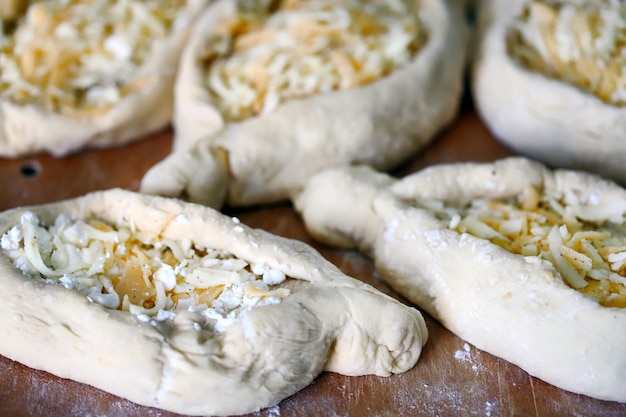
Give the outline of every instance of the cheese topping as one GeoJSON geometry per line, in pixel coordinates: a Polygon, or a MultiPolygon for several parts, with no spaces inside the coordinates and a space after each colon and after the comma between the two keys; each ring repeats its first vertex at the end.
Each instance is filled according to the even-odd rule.
{"type": "MultiPolygon", "coordinates": [[[[560,274],[566,284],[597,300],[602,306],[626,308],[626,226],[623,219],[618,224],[597,219],[606,219],[605,211],[612,208],[581,204],[575,194],[556,195],[542,192],[529,185],[522,195],[514,199],[475,200],[469,207],[454,207],[438,201],[420,201],[419,205],[431,211],[451,229],[491,241],[512,253],[532,257],[540,257],[550,262],[560,274]]],[[[626,206],[626,201],[614,203],[626,206]]]]}
{"type": "Polygon", "coordinates": [[[536,0],[529,3],[514,23],[507,36],[508,53],[526,67],[550,77],[562,80],[594,95],[610,105],[626,106],[626,6],[623,1],[613,0],[602,0],[595,2],[565,2],[561,0],[536,0]]]}
{"type": "Polygon", "coordinates": [[[26,276],[75,290],[87,296],[89,300],[109,308],[127,311],[155,325],[165,320],[174,318],[176,312],[185,309],[200,312],[206,321],[198,324],[199,328],[221,332],[241,313],[258,306],[278,303],[291,292],[278,286],[286,280],[284,273],[261,264],[251,264],[230,254],[197,245],[188,240],[176,241],[160,238],[151,239],[127,228],[117,228],[98,220],[72,221],[65,215],[58,216],[54,224],[48,227],[42,226],[34,213],[25,211],[19,224],[13,227],[0,238],[0,247],[7,252],[17,268],[26,276]]]}
{"type": "Polygon", "coordinates": [[[226,121],[235,121],[270,112],[286,100],[365,85],[383,77],[409,62],[425,41],[425,29],[417,17],[415,1],[403,0],[291,0],[263,1],[239,1],[237,13],[221,24],[206,42],[204,59],[206,85],[226,121]]]}
{"type": "Polygon", "coordinates": [[[63,0],[33,1],[21,16],[16,16],[14,10],[5,11],[9,16],[12,11],[15,21],[2,21],[0,27],[0,98],[22,105],[37,105],[48,111],[69,115],[87,116],[103,113],[123,97],[140,90],[150,82],[150,70],[141,67],[153,49],[155,41],[167,37],[174,26],[179,12],[185,5],[185,0],[160,1],[156,0],[63,0]]]}

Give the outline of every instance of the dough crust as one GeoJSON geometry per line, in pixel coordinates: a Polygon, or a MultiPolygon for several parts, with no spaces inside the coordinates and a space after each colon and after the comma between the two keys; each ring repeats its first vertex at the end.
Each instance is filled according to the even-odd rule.
{"type": "Polygon", "coordinates": [[[365,86],[286,102],[272,112],[237,123],[225,123],[201,83],[198,57],[202,52],[201,44],[212,32],[218,23],[234,12],[232,1],[218,1],[205,12],[184,51],[176,84],[175,117],[175,151],[146,174],[141,185],[143,192],[171,196],[182,196],[191,200],[218,207],[226,203],[233,206],[240,206],[284,200],[301,188],[310,175],[324,168],[349,163],[363,163],[385,170],[395,166],[424,146],[457,115],[462,89],[467,36],[463,2],[443,0],[421,0],[420,7],[422,19],[428,26],[428,39],[409,64],[395,71],[390,75],[365,86]]]}
{"type": "Polygon", "coordinates": [[[601,218],[622,224],[626,213],[626,190],[609,181],[581,172],[562,170],[550,171],[541,164],[517,157],[484,164],[464,163],[434,166],[399,180],[365,167],[344,168],[325,171],[314,176],[295,202],[310,232],[321,241],[346,247],[357,246],[373,258],[380,273],[398,292],[425,310],[458,336],[479,348],[519,366],[532,375],[563,389],[602,399],[626,402],[626,388],[622,382],[626,376],[625,334],[621,331],[626,325],[626,309],[604,306],[566,285],[551,263],[540,258],[516,255],[487,240],[454,231],[430,212],[413,204],[417,199],[429,199],[464,205],[480,198],[505,198],[519,195],[529,183],[548,190],[574,192],[581,202],[602,207],[605,211],[601,218]]]}
{"type": "Polygon", "coordinates": [[[409,370],[416,362],[427,339],[427,329],[419,312],[342,273],[309,246],[248,227],[207,207],[115,189],[53,204],[8,210],[0,215],[0,235],[18,223],[24,210],[34,211],[44,223],[50,224],[60,212],[78,218],[95,217],[116,225],[132,226],[138,231],[173,239],[188,239],[206,246],[225,250],[251,262],[264,263],[308,284],[276,304],[258,307],[242,315],[222,333],[200,332],[193,327],[194,317],[179,313],[170,332],[162,332],[127,312],[108,309],[65,287],[38,282],[24,276],[4,253],[0,253],[0,277],[4,306],[0,312],[0,326],[3,330],[0,353],[25,365],[88,384],[138,403],[183,414],[200,415],[228,415],[249,413],[274,404],[303,388],[324,370],[351,375],[374,374],[384,376],[409,370]]]}
{"type": "Polygon", "coordinates": [[[167,38],[155,43],[151,53],[142,65],[142,72],[149,74],[149,81],[143,88],[122,98],[106,112],[92,116],[72,116],[48,111],[36,105],[19,105],[7,99],[0,100],[0,157],[16,157],[39,152],[46,152],[56,156],[64,156],[87,147],[95,147],[100,148],[121,145],[155,132],[164,128],[171,122],[173,107],[173,87],[180,54],[192,25],[198,14],[208,4],[208,0],[189,0],[179,16],[179,22],[167,38]]]}
{"type": "Polygon", "coordinates": [[[505,36],[513,20],[520,12],[526,2],[522,0],[505,1],[497,0],[488,0],[480,3],[478,41],[472,68],[472,91],[475,103],[481,117],[496,138],[511,149],[555,167],[582,169],[595,172],[624,184],[626,180],[626,165],[622,162],[626,156],[624,141],[626,137],[626,108],[607,104],[595,96],[569,84],[526,69],[507,54],[505,36]]]}

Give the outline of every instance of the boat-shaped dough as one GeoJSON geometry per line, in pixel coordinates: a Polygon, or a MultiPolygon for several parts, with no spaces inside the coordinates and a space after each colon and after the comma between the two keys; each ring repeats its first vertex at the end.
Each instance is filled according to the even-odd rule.
{"type": "Polygon", "coordinates": [[[456,116],[462,91],[467,32],[462,1],[432,0],[371,1],[367,0],[332,0],[230,1],[215,2],[201,18],[183,53],[175,90],[175,152],[148,172],[142,182],[142,192],[181,197],[215,206],[228,205],[239,206],[284,200],[301,187],[310,175],[326,167],[354,162],[370,164],[382,170],[395,166],[426,144],[456,116]]]}
{"type": "Polygon", "coordinates": [[[0,57],[0,157],[14,157],[40,152],[61,156],[88,147],[105,147],[123,144],[164,128],[171,122],[173,108],[173,87],[180,54],[192,24],[200,11],[208,4],[209,0],[138,1],[121,1],[53,0],[49,1],[3,2],[0,57]]]}
{"type": "Polygon", "coordinates": [[[536,377],[563,389],[602,399],[626,402],[626,355],[624,351],[626,320],[626,190],[612,182],[584,172],[561,170],[551,171],[539,163],[517,157],[489,163],[460,163],[430,167],[399,180],[365,167],[328,170],[313,177],[295,203],[310,232],[324,242],[346,247],[357,246],[373,258],[380,273],[397,291],[432,315],[451,331],[477,347],[517,365],[536,377]]]}
{"type": "Polygon", "coordinates": [[[623,70],[626,64],[623,46],[626,35],[626,5],[621,1],[506,0],[489,0],[481,3],[479,41],[473,65],[472,90],[479,113],[495,137],[507,146],[518,152],[553,166],[591,171],[626,184],[626,165],[622,162],[626,156],[626,76],[623,70]]]}
{"type": "Polygon", "coordinates": [[[235,219],[204,206],[114,189],[52,204],[13,209],[0,214],[0,280],[4,303],[0,313],[0,327],[3,333],[0,354],[35,368],[91,385],[141,404],[189,415],[230,415],[248,413],[274,404],[308,385],[323,370],[352,375],[374,374],[384,376],[409,370],[417,361],[428,335],[421,313],[344,274],[306,244],[249,228],[235,219]]]}

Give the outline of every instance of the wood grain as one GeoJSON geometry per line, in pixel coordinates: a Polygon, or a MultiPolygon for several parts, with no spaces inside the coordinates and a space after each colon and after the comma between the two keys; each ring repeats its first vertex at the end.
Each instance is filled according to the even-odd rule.
{"type": "MultiPolygon", "coordinates": [[[[564,391],[530,376],[519,368],[467,344],[427,316],[430,337],[419,363],[407,373],[386,378],[373,376],[349,377],[325,372],[310,386],[276,406],[251,414],[265,417],[288,416],[543,416],[561,415],[580,416],[626,416],[626,404],[602,401],[564,391]]],[[[137,190],[141,177],[149,167],[167,155],[171,148],[171,132],[167,131],[124,147],[104,150],[91,150],[61,159],[43,155],[10,160],[0,160],[0,211],[17,206],[44,203],[80,195],[90,191],[115,187],[137,190]]],[[[170,413],[140,406],[88,386],[56,377],[45,372],[34,370],[0,356],[0,416],[30,416],[37,417],[60,416],[175,416],[170,413]]],[[[465,104],[459,118],[428,147],[394,172],[401,176],[435,163],[459,161],[489,161],[512,154],[493,139],[469,104],[465,104]]],[[[307,235],[299,218],[288,203],[270,206],[226,211],[252,226],[262,228],[279,235],[299,239],[311,244],[346,273],[364,281],[401,300],[377,275],[370,261],[357,252],[333,249],[316,243],[307,235]]]]}

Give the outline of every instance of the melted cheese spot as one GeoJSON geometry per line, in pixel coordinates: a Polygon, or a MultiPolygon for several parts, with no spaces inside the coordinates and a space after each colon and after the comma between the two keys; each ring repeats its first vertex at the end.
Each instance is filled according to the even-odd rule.
{"type": "Polygon", "coordinates": [[[626,308],[626,227],[623,217],[620,223],[598,220],[604,216],[604,207],[581,204],[573,193],[562,195],[548,194],[529,185],[518,197],[509,199],[476,200],[466,207],[457,207],[437,201],[419,201],[417,205],[428,210],[453,230],[488,240],[512,253],[528,257],[540,257],[552,263],[567,285],[599,301],[602,306],[626,308]]]}
{"type": "Polygon", "coordinates": [[[596,2],[565,2],[561,0],[536,0],[528,3],[521,14],[515,21],[507,35],[507,51],[525,67],[550,77],[564,81],[596,96],[605,102],[613,105],[622,106],[626,105],[626,4],[616,0],[603,0],[596,2]]]}
{"type": "Polygon", "coordinates": [[[358,87],[372,82],[407,64],[424,43],[426,37],[424,27],[416,17],[415,2],[406,0],[283,0],[271,2],[251,1],[238,3],[238,12],[218,27],[215,34],[207,40],[204,58],[206,86],[227,121],[236,121],[270,112],[286,100],[332,91],[358,87]]]}
{"type": "Polygon", "coordinates": [[[48,111],[69,115],[88,116],[98,115],[106,111],[123,97],[139,91],[151,81],[148,69],[142,66],[149,56],[156,42],[168,36],[175,24],[178,14],[186,4],[184,0],[159,1],[155,0],[138,1],[134,0],[117,1],[111,0],[67,0],[31,1],[20,16],[16,8],[11,15],[14,21],[3,21],[0,27],[0,98],[22,105],[37,105],[48,111]]]}
{"type": "Polygon", "coordinates": [[[0,237],[0,247],[7,252],[17,268],[26,276],[75,290],[83,294],[91,301],[112,309],[125,310],[151,323],[172,319],[177,311],[188,308],[201,313],[206,322],[198,323],[199,328],[221,332],[243,312],[262,305],[278,303],[290,293],[290,289],[279,287],[286,279],[285,273],[262,264],[252,264],[231,254],[197,245],[188,240],[174,241],[162,238],[147,239],[125,227],[117,228],[96,219],[85,221],[73,221],[61,214],[51,226],[43,226],[33,212],[24,212],[20,222],[0,237]]]}

